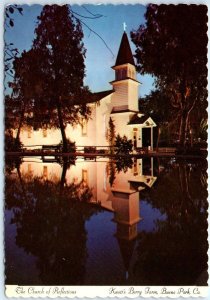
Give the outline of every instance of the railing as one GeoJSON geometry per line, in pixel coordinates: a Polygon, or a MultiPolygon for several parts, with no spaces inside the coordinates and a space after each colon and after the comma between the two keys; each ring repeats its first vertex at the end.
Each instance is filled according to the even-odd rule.
{"type": "MultiPolygon", "coordinates": [[[[76,152],[83,153],[88,153],[107,154],[115,152],[120,152],[120,150],[118,147],[112,146],[103,146],[99,145],[95,146],[87,146],[80,145],[82,146],[75,145],[76,152]]],[[[58,145],[53,144],[51,145],[25,145],[27,146],[23,147],[23,151],[30,151],[34,152],[38,151],[45,152],[49,151],[58,152],[62,150],[62,145],[58,144],[58,145]]],[[[133,152],[138,153],[148,153],[148,147],[144,147],[140,148],[133,148],[133,152]]]]}
{"type": "Polygon", "coordinates": [[[43,145],[42,148],[42,150],[54,150],[55,152],[59,152],[61,150],[61,146],[59,145],[43,145]]]}
{"type": "Polygon", "coordinates": [[[175,153],[176,148],[174,147],[175,148],[169,147],[159,147],[161,148],[156,148],[156,152],[163,153],[175,153]]]}
{"type": "MultiPolygon", "coordinates": [[[[90,153],[90,157],[92,155],[104,156],[107,155],[120,154],[120,149],[116,147],[112,146],[104,146],[100,145],[94,146],[87,146],[81,145],[79,146],[75,145],[76,154],[80,154],[78,155],[84,154],[88,156],[90,153]]],[[[62,145],[57,145],[54,144],[50,145],[28,145],[24,147],[23,146],[22,152],[27,153],[31,153],[31,152],[35,154],[38,153],[43,156],[49,154],[58,154],[62,152],[62,145]]],[[[143,147],[139,148],[133,148],[133,154],[139,155],[144,154],[153,154],[155,155],[162,154],[172,155],[176,153],[175,152],[176,148],[168,147],[153,148],[153,150],[150,149],[150,147],[143,147]]]]}

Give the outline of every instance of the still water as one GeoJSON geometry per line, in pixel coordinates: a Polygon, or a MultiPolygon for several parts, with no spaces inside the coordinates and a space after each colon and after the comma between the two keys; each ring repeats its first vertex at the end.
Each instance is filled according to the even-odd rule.
{"type": "Polygon", "coordinates": [[[43,160],[33,157],[28,157],[18,161],[7,161],[5,171],[5,283],[17,285],[207,285],[207,251],[208,247],[207,238],[207,162],[198,160],[188,161],[170,159],[161,159],[149,158],[145,159],[110,161],[104,158],[97,161],[80,159],[72,162],[43,160]]]}

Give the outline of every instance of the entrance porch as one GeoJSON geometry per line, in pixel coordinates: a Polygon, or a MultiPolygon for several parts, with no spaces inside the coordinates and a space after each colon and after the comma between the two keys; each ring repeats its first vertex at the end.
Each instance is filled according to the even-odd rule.
{"type": "Polygon", "coordinates": [[[146,148],[150,151],[154,151],[154,127],[156,127],[157,126],[153,120],[149,117],[144,115],[137,114],[133,116],[131,120],[128,124],[131,128],[131,135],[134,147],[134,151],[142,148],[146,148]]]}

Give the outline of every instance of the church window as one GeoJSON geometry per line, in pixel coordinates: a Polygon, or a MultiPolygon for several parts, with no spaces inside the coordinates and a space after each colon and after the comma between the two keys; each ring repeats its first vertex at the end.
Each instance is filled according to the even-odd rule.
{"type": "Polygon", "coordinates": [[[87,136],[87,121],[84,117],[82,120],[82,126],[81,124],[82,128],[82,136],[87,136]]]}
{"type": "Polygon", "coordinates": [[[42,131],[42,133],[43,137],[47,137],[47,129],[45,127],[42,131]]]}
{"type": "Polygon", "coordinates": [[[43,166],[43,179],[46,180],[48,179],[48,170],[47,166],[43,166]]]}
{"type": "Polygon", "coordinates": [[[120,69],[116,71],[116,79],[119,80],[120,80],[122,76],[120,75],[122,74],[121,69],[120,69]]]}
{"type": "Polygon", "coordinates": [[[134,159],[133,170],[133,172],[134,176],[138,175],[137,161],[138,160],[134,159]]]}
{"type": "Polygon", "coordinates": [[[29,126],[27,129],[27,134],[28,138],[31,138],[32,130],[31,126],[30,128],[29,126]]]}
{"type": "Polygon", "coordinates": [[[133,128],[133,140],[134,148],[138,147],[137,146],[137,133],[138,129],[137,128],[133,128]]]}
{"type": "Polygon", "coordinates": [[[119,76],[118,71],[119,70],[116,70],[115,75],[115,79],[117,80],[119,76]]]}
{"type": "Polygon", "coordinates": [[[105,168],[104,173],[104,177],[103,186],[103,190],[106,191],[107,189],[107,171],[105,168]]]}
{"type": "Polygon", "coordinates": [[[30,173],[32,168],[31,169],[31,164],[28,164],[28,173],[30,173]]]}
{"type": "Polygon", "coordinates": [[[87,170],[84,170],[83,168],[82,173],[82,180],[85,185],[89,184],[88,183],[88,174],[87,170]]]}
{"type": "Polygon", "coordinates": [[[103,117],[103,128],[104,134],[106,137],[106,114],[104,114],[103,117]]]}
{"type": "Polygon", "coordinates": [[[32,165],[30,164],[28,164],[28,175],[32,175],[33,171],[32,170],[32,165]]]}
{"type": "Polygon", "coordinates": [[[122,71],[122,79],[126,78],[127,76],[127,71],[128,70],[124,69],[122,71]]]}
{"type": "Polygon", "coordinates": [[[127,69],[125,68],[123,69],[116,70],[116,79],[119,80],[124,79],[129,76],[127,74],[127,69]]]}

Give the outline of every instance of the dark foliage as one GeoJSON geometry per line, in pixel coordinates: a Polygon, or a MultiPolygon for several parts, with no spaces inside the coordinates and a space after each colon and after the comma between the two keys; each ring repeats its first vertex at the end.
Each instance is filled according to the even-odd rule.
{"type": "Polygon", "coordinates": [[[22,146],[23,146],[19,139],[16,142],[16,140],[13,136],[12,132],[11,131],[7,131],[5,135],[5,142],[4,147],[5,145],[5,151],[7,152],[22,151],[22,146]]]}
{"type": "MultiPolygon", "coordinates": [[[[178,133],[181,146],[185,144],[187,134],[192,127],[193,119],[193,113],[199,111],[199,119],[206,118],[207,96],[207,92],[206,88],[207,84],[207,30],[207,7],[203,5],[156,5],[150,4],[147,8],[145,16],[146,20],[146,25],[141,25],[138,30],[131,32],[131,37],[137,48],[136,53],[138,71],[143,74],[149,73],[156,77],[156,85],[160,91],[166,91],[171,102],[172,107],[176,109],[176,114],[178,126],[178,133]]],[[[194,127],[199,126],[194,120],[194,127]]]]}
{"type": "MultiPolygon", "coordinates": [[[[87,254],[86,242],[87,238],[85,223],[91,216],[97,212],[97,208],[86,204],[91,201],[92,193],[88,186],[82,182],[69,184],[65,183],[66,171],[66,165],[64,165],[60,182],[55,182],[37,177],[32,177],[28,174],[23,175],[18,168],[16,177],[7,175],[6,178],[5,188],[6,209],[12,210],[13,214],[12,222],[17,226],[16,244],[32,255],[37,259],[37,267],[39,271],[39,275],[38,284],[51,285],[56,285],[83,284],[83,280],[85,276],[85,266],[87,254]]],[[[13,283],[14,273],[7,273],[6,282],[13,283]]],[[[18,282],[18,284],[26,284],[26,282],[18,282]]]]}
{"type": "Polygon", "coordinates": [[[167,166],[164,162],[160,162],[162,166],[165,165],[165,172],[158,175],[158,184],[154,185],[150,191],[146,190],[141,192],[141,197],[149,202],[152,207],[161,210],[159,211],[167,217],[163,220],[157,220],[156,225],[156,229],[151,233],[142,232],[139,237],[138,258],[133,270],[137,281],[144,285],[207,285],[207,251],[208,247],[207,238],[207,211],[208,207],[207,196],[207,165],[205,159],[203,162],[199,161],[188,162],[184,161],[178,161],[172,164],[169,162],[167,166]]]}
{"type": "Polygon", "coordinates": [[[122,137],[118,134],[115,139],[115,145],[114,143],[115,149],[115,153],[119,155],[122,154],[130,154],[128,153],[132,152],[133,144],[132,145],[132,140],[128,140],[128,139],[125,135],[122,137]]]}

